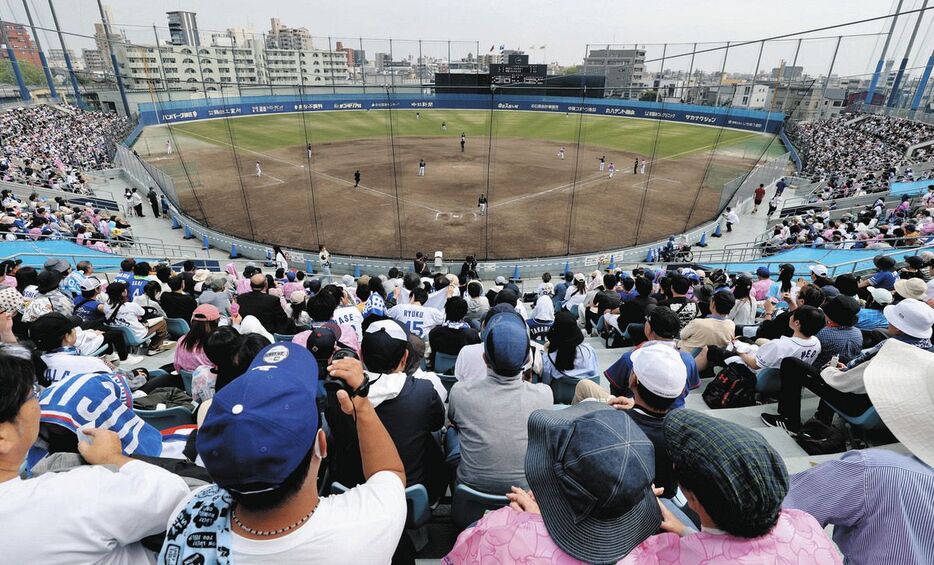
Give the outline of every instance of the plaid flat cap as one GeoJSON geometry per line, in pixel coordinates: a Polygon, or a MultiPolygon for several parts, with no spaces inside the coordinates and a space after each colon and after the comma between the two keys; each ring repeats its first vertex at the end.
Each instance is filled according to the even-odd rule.
{"type": "Polygon", "coordinates": [[[717,500],[700,501],[721,528],[728,531],[742,528],[741,524],[760,523],[774,523],[789,487],[789,477],[782,458],[759,433],[730,422],[685,409],[671,411],[665,418],[664,433],[670,456],[679,477],[691,475],[697,482],[711,486],[717,500]]]}

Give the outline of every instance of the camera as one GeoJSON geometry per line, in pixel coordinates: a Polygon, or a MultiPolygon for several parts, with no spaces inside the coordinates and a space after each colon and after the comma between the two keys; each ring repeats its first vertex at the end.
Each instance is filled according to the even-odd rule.
{"type": "MultiPolygon", "coordinates": [[[[343,379],[332,377],[329,372],[323,383],[324,389],[329,393],[335,393],[339,390],[344,390],[352,397],[356,395],[361,396],[367,396],[369,381],[365,378],[363,383],[357,391],[353,390],[343,379]]],[[[328,361],[328,365],[338,360],[348,358],[359,359],[359,357],[353,349],[344,347],[337,350],[333,353],[328,361]]]]}

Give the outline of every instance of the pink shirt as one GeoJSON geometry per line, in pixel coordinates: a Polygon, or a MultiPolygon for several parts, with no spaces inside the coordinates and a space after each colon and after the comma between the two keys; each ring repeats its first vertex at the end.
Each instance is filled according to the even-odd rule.
{"type": "Polygon", "coordinates": [[[758,280],[752,284],[751,290],[754,297],[757,301],[765,300],[772,285],[771,279],[761,279],[763,280],[758,280]]]}
{"type": "Polygon", "coordinates": [[[203,350],[199,348],[191,351],[185,350],[182,346],[186,336],[182,336],[178,341],[175,351],[174,366],[176,370],[193,371],[200,366],[214,367],[214,365],[206,355],[203,350]]]}
{"type": "MultiPolygon", "coordinates": [[[[669,533],[655,535],[644,541],[618,563],[621,565],[722,565],[742,563],[761,565],[779,565],[789,563],[800,565],[837,565],[842,563],[840,556],[832,542],[813,517],[802,511],[787,509],[782,511],[775,528],[768,535],[753,539],[738,538],[724,534],[700,532],[682,537],[669,533]]],[[[550,537],[540,515],[516,511],[506,507],[487,514],[473,526],[460,534],[451,552],[442,559],[443,564],[530,563],[560,565],[577,565],[581,562],[563,552],[550,537]]]]}

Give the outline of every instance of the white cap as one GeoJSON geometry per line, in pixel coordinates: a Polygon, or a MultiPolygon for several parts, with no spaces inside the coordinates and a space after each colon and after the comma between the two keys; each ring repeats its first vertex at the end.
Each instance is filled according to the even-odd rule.
{"type": "Polygon", "coordinates": [[[889,323],[897,328],[903,333],[915,338],[926,339],[932,337],[932,326],[934,326],[934,310],[925,303],[911,298],[906,298],[897,304],[884,307],[883,314],[889,323]]]}
{"type": "Polygon", "coordinates": [[[819,264],[814,264],[809,266],[810,272],[816,275],[821,276],[827,276],[828,272],[827,267],[823,265],[818,263],[819,264]]]}
{"type": "Polygon", "coordinates": [[[680,396],[686,387],[687,369],[678,351],[668,345],[656,344],[633,351],[631,357],[634,372],[638,380],[647,390],[661,397],[674,399],[680,396]]]}
{"type": "Polygon", "coordinates": [[[880,305],[889,304],[893,303],[893,297],[891,292],[885,289],[873,287],[869,286],[871,287],[867,287],[867,291],[872,297],[873,301],[880,305]]]}
{"type": "Polygon", "coordinates": [[[408,341],[405,330],[396,322],[392,320],[381,320],[371,324],[367,327],[366,334],[372,334],[384,331],[392,338],[404,342],[408,341]]]}

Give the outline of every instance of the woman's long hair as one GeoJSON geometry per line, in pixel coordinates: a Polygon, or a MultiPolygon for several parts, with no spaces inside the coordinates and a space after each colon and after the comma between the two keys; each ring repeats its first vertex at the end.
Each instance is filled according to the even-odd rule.
{"type": "Polygon", "coordinates": [[[108,298],[108,302],[110,306],[115,308],[126,302],[127,300],[125,296],[123,296],[127,289],[127,285],[122,282],[113,282],[108,285],[106,291],[108,298]]]}
{"type": "Polygon", "coordinates": [[[794,266],[786,263],[781,265],[778,279],[781,285],[780,290],[781,293],[790,292],[792,287],[792,281],[795,271],[794,266]]]}
{"type": "Polygon", "coordinates": [[[218,329],[218,320],[208,321],[198,321],[192,321],[190,325],[190,330],[181,342],[178,347],[190,352],[199,350],[203,350],[208,338],[218,329]]]}

